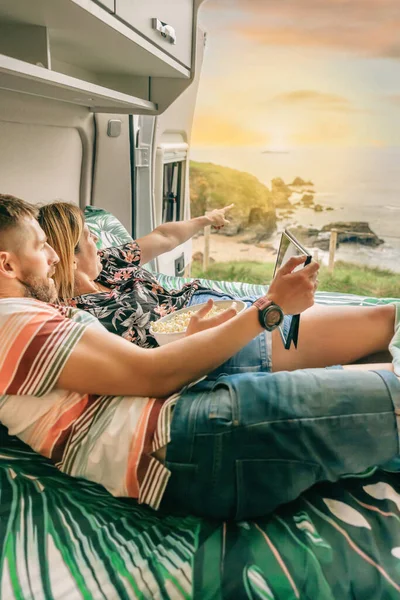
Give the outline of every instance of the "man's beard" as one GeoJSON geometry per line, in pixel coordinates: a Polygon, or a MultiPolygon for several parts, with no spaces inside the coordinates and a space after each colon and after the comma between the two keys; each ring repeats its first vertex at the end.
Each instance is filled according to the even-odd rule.
{"type": "Polygon", "coordinates": [[[54,302],[57,298],[57,293],[54,285],[50,279],[45,280],[42,278],[31,276],[27,276],[22,280],[20,279],[19,281],[22,285],[24,289],[24,297],[28,298],[32,298],[43,302],[48,303],[54,302]]]}

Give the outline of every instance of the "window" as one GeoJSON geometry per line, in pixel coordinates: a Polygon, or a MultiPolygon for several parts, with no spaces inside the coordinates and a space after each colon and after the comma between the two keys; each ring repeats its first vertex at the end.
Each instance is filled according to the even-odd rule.
{"type": "Polygon", "coordinates": [[[182,219],[183,206],[182,191],[182,174],[184,161],[177,162],[171,162],[163,165],[163,198],[162,223],[180,220],[182,219]]]}

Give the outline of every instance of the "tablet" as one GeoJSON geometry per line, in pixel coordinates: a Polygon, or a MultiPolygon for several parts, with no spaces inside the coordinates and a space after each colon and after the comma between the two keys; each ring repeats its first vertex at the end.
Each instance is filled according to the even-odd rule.
{"type": "MultiPolygon", "coordinates": [[[[274,278],[278,269],[284,264],[293,256],[306,255],[307,257],[305,263],[296,268],[295,271],[302,268],[311,262],[312,258],[310,253],[305,249],[290,231],[284,230],[281,239],[274,270],[274,278]]],[[[283,323],[279,328],[280,332],[285,349],[290,349],[292,343],[297,349],[298,338],[300,319],[300,315],[293,315],[289,329],[289,331],[284,332],[283,323]]]]}

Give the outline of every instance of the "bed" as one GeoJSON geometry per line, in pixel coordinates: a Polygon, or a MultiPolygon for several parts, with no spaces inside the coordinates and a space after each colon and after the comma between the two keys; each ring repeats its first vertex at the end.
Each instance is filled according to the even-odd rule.
{"type": "MultiPolygon", "coordinates": [[[[180,518],[161,515],[127,500],[114,498],[98,485],[63,475],[46,459],[36,454],[16,438],[9,437],[5,428],[0,428],[0,512],[1,600],[113,600],[137,598],[143,599],[260,600],[390,600],[400,598],[400,477],[395,460],[388,471],[373,468],[361,475],[344,479],[335,484],[319,484],[269,517],[250,522],[220,523],[192,517],[180,518]]],[[[106,244],[126,241],[118,224],[108,224],[105,211],[87,210],[88,220],[97,233],[105,232],[101,242],[106,244]]],[[[391,300],[337,294],[317,293],[317,301],[326,304],[376,304],[391,300]]],[[[246,284],[205,281],[208,287],[240,295],[261,294],[264,288],[246,284]]],[[[185,280],[159,275],[164,286],[177,287],[185,280]]]]}

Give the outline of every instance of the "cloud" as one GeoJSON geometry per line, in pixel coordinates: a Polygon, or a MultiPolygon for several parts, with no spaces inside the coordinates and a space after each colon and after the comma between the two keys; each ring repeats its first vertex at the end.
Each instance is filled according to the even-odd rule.
{"type": "Polygon", "coordinates": [[[268,136],[250,128],[246,128],[234,121],[229,120],[215,113],[211,114],[197,113],[195,117],[192,135],[192,144],[196,146],[243,146],[262,145],[268,142],[268,136]]]}
{"type": "Polygon", "coordinates": [[[371,138],[366,141],[368,146],[373,146],[378,148],[382,148],[387,146],[388,144],[387,140],[386,140],[371,138]]]}
{"type": "Polygon", "coordinates": [[[295,90],[292,92],[285,92],[273,97],[271,103],[280,105],[284,104],[291,107],[300,107],[304,106],[310,108],[320,110],[333,110],[343,112],[351,112],[354,110],[349,100],[336,94],[326,94],[322,92],[318,92],[313,90],[295,90]]]}
{"type": "Polygon", "coordinates": [[[296,90],[279,94],[273,97],[270,102],[273,105],[282,106],[286,106],[290,108],[305,108],[315,110],[320,110],[340,112],[344,113],[365,112],[361,109],[358,109],[352,105],[350,101],[346,98],[337,94],[325,93],[313,90],[296,90]]]}
{"type": "Polygon", "coordinates": [[[385,99],[395,106],[400,107],[400,94],[392,94],[394,95],[389,95],[385,97],[385,99]]]}
{"type": "Polygon", "coordinates": [[[230,19],[230,27],[244,37],[265,46],[297,47],[323,49],[332,49],[343,52],[369,56],[396,58],[400,58],[400,0],[243,0],[212,0],[205,5],[207,10],[224,10],[236,16],[235,22],[230,19]]]}
{"type": "Polygon", "coordinates": [[[317,122],[313,122],[308,128],[292,135],[291,141],[296,145],[306,145],[341,146],[350,144],[355,142],[354,133],[350,125],[341,121],[329,119],[322,119],[317,122]]]}

